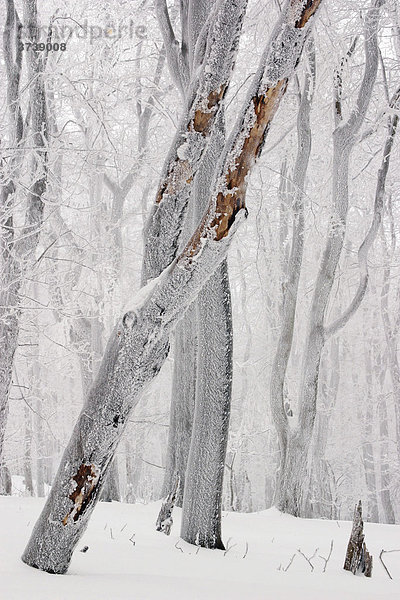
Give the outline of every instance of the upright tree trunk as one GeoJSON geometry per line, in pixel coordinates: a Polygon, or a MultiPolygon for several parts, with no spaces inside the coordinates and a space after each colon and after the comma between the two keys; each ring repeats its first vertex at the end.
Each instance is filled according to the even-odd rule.
{"type": "MultiPolygon", "coordinates": [[[[39,240],[41,227],[43,220],[44,204],[42,200],[47,184],[47,140],[48,136],[45,87],[43,79],[44,64],[42,58],[31,49],[27,53],[27,58],[30,94],[29,98],[31,110],[30,114],[31,144],[37,149],[31,159],[30,172],[30,179],[24,225],[18,239],[14,236],[13,207],[16,191],[16,180],[23,155],[20,150],[20,156],[11,160],[11,177],[1,174],[1,245],[2,271],[0,295],[0,493],[2,493],[3,449],[5,430],[8,414],[9,393],[12,377],[14,356],[18,344],[20,291],[25,271],[32,263],[39,240]]],[[[22,64],[21,36],[22,26],[12,0],[7,1],[7,18],[3,36],[7,78],[7,97],[11,115],[11,139],[16,148],[22,145],[24,134],[23,120],[19,98],[19,87],[22,64]]],[[[24,0],[24,11],[25,33],[30,42],[36,42],[39,34],[36,4],[35,0],[24,0]]]]}
{"type": "MultiPolygon", "coordinates": [[[[296,509],[288,505],[292,501],[297,502],[296,498],[290,489],[290,478],[288,472],[293,469],[298,461],[297,452],[301,450],[299,445],[300,439],[297,433],[292,430],[285,405],[284,389],[287,368],[292,348],[298,292],[304,244],[304,194],[305,180],[311,149],[311,138],[310,115],[312,96],[315,82],[315,64],[314,49],[310,48],[309,56],[310,70],[306,73],[304,88],[301,95],[300,104],[297,121],[298,147],[293,179],[294,196],[293,201],[293,220],[291,245],[289,258],[283,270],[285,274],[283,302],[281,313],[281,329],[271,373],[270,401],[273,421],[277,431],[280,449],[280,463],[277,480],[275,501],[279,509],[285,512],[291,512],[296,509]],[[294,453],[289,459],[289,452],[294,453]]],[[[305,471],[299,474],[300,479],[305,477],[305,471]]]]}
{"type": "Polygon", "coordinates": [[[197,307],[198,313],[198,374],[195,409],[192,435],[186,475],[182,520],[181,537],[188,542],[208,548],[224,548],[221,538],[221,523],[222,489],[228,436],[232,378],[232,333],[230,291],[226,261],[224,261],[198,295],[197,307]],[[210,323],[209,315],[214,315],[210,323]]]}
{"type": "Polygon", "coordinates": [[[187,464],[191,440],[195,401],[197,370],[197,322],[196,307],[194,303],[188,310],[185,316],[177,326],[174,336],[174,362],[170,417],[166,464],[166,470],[163,483],[162,494],[163,498],[167,497],[174,488],[174,482],[179,476],[180,484],[176,497],[176,505],[181,507],[183,502],[183,493],[185,486],[185,480],[187,464]]]}
{"type": "Polygon", "coordinates": [[[367,521],[379,522],[379,517],[377,493],[376,472],[373,444],[373,425],[375,421],[372,396],[373,396],[372,377],[373,370],[371,356],[372,348],[368,346],[365,350],[366,379],[367,385],[365,406],[363,407],[362,430],[362,454],[368,498],[368,505],[367,521]]]}
{"type": "Polygon", "coordinates": [[[317,413],[312,448],[310,475],[310,488],[307,495],[310,507],[305,514],[306,517],[333,519],[338,517],[335,504],[336,494],[334,475],[326,457],[327,446],[330,422],[332,414],[335,408],[340,379],[340,364],[339,341],[335,338],[331,344],[330,352],[325,369],[325,375],[319,397],[320,407],[317,413]]]}
{"type": "Polygon", "coordinates": [[[24,410],[24,420],[25,424],[24,441],[24,476],[25,490],[28,495],[33,496],[34,494],[33,486],[32,469],[32,456],[31,452],[32,446],[32,425],[31,408],[25,403],[24,410]]]}
{"type": "Polygon", "coordinates": [[[392,481],[389,457],[388,430],[388,420],[386,400],[385,395],[381,394],[379,398],[379,411],[378,409],[380,428],[379,427],[380,439],[380,466],[381,482],[380,495],[382,506],[384,513],[385,523],[394,524],[395,522],[395,515],[391,495],[391,487],[392,481]]]}

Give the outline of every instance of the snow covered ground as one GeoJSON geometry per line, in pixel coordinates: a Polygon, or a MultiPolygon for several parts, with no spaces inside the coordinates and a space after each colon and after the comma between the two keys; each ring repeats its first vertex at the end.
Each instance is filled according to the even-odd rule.
{"type": "Polygon", "coordinates": [[[400,552],[385,555],[384,559],[393,577],[391,582],[379,561],[379,550],[400,549],[400,526],[369,524],[365,526],[367,546],[374,556],[373,578],[369,579],[344,572],[342,566],[351,526],[351,522],[343,522],[297,519],[280,513],[274,509],[254,514],[225,513],[223,520],[223,538],[228,548],[226,553],[195,548],[178,539],[180,511],[176,510],[174,526],[170,537],[156,532],[154,525],[160,503],[148,505],[109,504],[101,503],[97,506],[87,531],[76,551],[67,575],[50,575],[28,567],[20,561],[20,556],[43,504],[42,500],[18,497],[0,497],[0,600],[68,600],[79,598],[86,600],[226,600],[282,600],[286,599],[329,600],[400,600],[400,552]],[[328,557],[332,538],[334,542],[332,555],[323,574],[324,561],[317,555],[328,557]],[[314,572],[299,550],[309,557],[313,555],[317,547],[316,558],[312,559],[314,572]],[[79,552],[86,544],[89,548],[86,553],[79,552]],[[294,554],[294,559],[287,571],[281,570],[287,567],[294,554]]]}

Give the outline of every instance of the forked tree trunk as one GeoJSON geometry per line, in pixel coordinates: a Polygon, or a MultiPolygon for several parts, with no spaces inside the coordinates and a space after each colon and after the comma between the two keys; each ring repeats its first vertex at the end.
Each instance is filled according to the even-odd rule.
{"type": "MultiPolygon", "coordinates": [[[[199,335],[203,326],[201,322],[201,299],[200,304],[196,301],[178,325],[175,334],[175,349],[169,432],[165,474],[162,492],[164,499],[172,493],[178,475],[180,482],[175,504],[182,507],[189,453],[191,445],[195,448],[192,433],[195,405],[197,401],[204,404],[203,393],[211,393],[215,402],[222,401],[224,411],[229,410],[230,400],[230,385],[232,367],[218,371],[210,365],[206,373],[201,367],[200,357],[216,351],[208,335],[199,335]],[[219,399],[222,377],[228,377],[228,383],[222,387],[229,393],[229,398],[219,399]],[[203,384],[198,388],[196,383],[207,377],[207,390],[203,384]]],[[[201,159],[191,192],[188,211],[184,220],[181,242],[182,249],[200,221],[207,206],[212,189],[215,169],[225,140],[222,108],[217,116],[215,125],[209,139],[208,146],[201,159]]],[[[180,82],[196,76],[194,60],[202,41],[199,37],[203,26],[216,6],[215,0],[203,0],[194,6],[192,2],[182,2],[181,7],[182,42],[181,53],[181,69],[187,60],[186,75],[181,74],[180,82]]],[[[229,293],[226,277],[218,283],[222,273],[218,268],[210,283],[205,286],[202,298],[207,297],[207,302],[216,306],[222,302],[229,293]]],[[[228,310],[227,323],[222,323],[223,313],[208,312],[206,316],[208,328],[227,332],[228,339],[224,345],[228,347],[231,343],[231,334],[230,329],[231,315],[228,310]]],[[[204,511],[217,514],[222,492],[220,476],[215,484],[218,489],[216,504],[204,507],[204,511]]],[[[222,431],[215,431],[213,438],[218,439],[227,435],[227,427],[222,431]]],[[[202,473],[202,464],[197,464],[199,481],[210,475],[202,473]]],[[[196,420],[198,428],[210,428],[214,425],[196,420]]],[[[181,85],[181,91],[185,97],[190,89],[190,82],[185,90],[181,85]]],[[[171,42],[164,33],[164,39],[168,49],[171,42]]],[[[190,520],[194,525],[195,516],[191,515],[190,520]]],[[[169,65],[171,72],[174,67],[169,59],[169,65]]],[[[202,448],[206,452],[212,453],[212,449],[202,448]]],[[[164,1],[157,3],[163,5],[166,11],[164,1]]],[[[214,487],[213,483],[209,480],[209,486],[214,487]]],[[[220,356],[219,361],[223,362],[224,358],[220,356]]],[[[226,441],[221,443],[226,447],[226,441]]],[[[205,503],[208,499],[203,497],[205,503]]]]}
{"type": "MultiPolygon", "coordinates": [[[[285,404],[284,392],[286,373],[291,352],[294,332],[297,298],[302,262],[304,242],[304,203],[305,181],[311,149],[310,111],[315,81],[315,62],[314,47],[309,47],[309,70],[306,74],[304,88],[301,95],[297,123],[298,148],[293,177],[293,221],[290,254],[288,259],[282,258],[283,272],[285,276],[283,302],[281,313],[281,329],[271,373],[270,402],[273,421],[278,435],[280,451],[280,463],[277,478],[275,501],[278,507],[285,512],[290,512],[295,509],[289,502],[298,500],[292,494],[290,476],[288,471],[290,463],[294,467],[298,460],[296,454],[300,449],[297,442],[297,433],[292,431],[285,404]]],[[[298,477],[305,477],[305,469],[298,477]]],[[[287,174],[285,168],[283,175],[287,174]]]]}
{"type": "MultiPolygon", "coordinates": [[[[301,54],[303,44],[309,29],[307,25],[318,9],[319,1],[292,0],[284,8],[263,57],[262,64],[249,89],[249,95],[231,141],[222,153],[218,169],[219,178],[203,220],[182,253],[163,271],[162,275],[140,291],[132,306],[117,324],[109,340],[99,372],[64,454],[49,497],[35,527],[22,558],[29,565],[54,573],[64,573],[67,569],[74,549],[85,529],[98,498],[111,461],[132,409],[137,403],[144,389],[158,373],[168,354],[169,336],[179,320],[207,281],[225,258],[233,235],[246,213],[245,206],[246,178],[260,153],[266,133],[301,54]],[[282,43],[288,52],[282,54],[282,43]]],[[[228,21],[225,25],[237,30],[237,21],[232,22],[232,15],[237,6],[230,3],[221,6],[221,16],[227,8],[228,21]]],[[[174,249],[178,247],[180,227],[169,238],[174,249]]],[[[210,112],[196,114],[196,122],[207,123],[210,112]]],[[[162,185],[160,202],[168,201],[162,185]]],[[[198,107],[204,106],[204,98],[210,98],[207,92],[198,107]]],[[[215,71],[211,71],[211,83],[215,81],[215,71]]],[[[215,44],[210,44],[210,52],[215,51],[215,44]]],[[[218,15],[210,30],[218,24],[218,15]]],[[[228,58],[224,55],[218,57],[224,61],[228,58]]],[[[182,207],[186,211],[187,197],[182,207]]]]}
{"type": "MultiPolygon", "coordinates": [[[[365,41],[366,61],[363,80],[360,87],[356,105],[346,123],[342,123],[341,96],[341,78],[337,78],[335,105],[336,128],[333,135],[334,154],[333,160],[332,195],[333,204],[328,233],[314,289],[304,353],[300,389],[298,426],[286,437],[287,428],[284,419],[280,418],[279,424],[281,435],[284,460],[280,472],[280,478],[278,482],[276,503],[279,509],[297,516],[301,516],[303,490],[310,446],[315,422],[321,356],[326,340],[340,330],[356,312],[362,301],[368,285],[368,252],[374,241],[380,226],[383,207],[383,196],[395,129],[390,126],[383,153],[382,166],[378,173],[378,179],[372,223],[358,252],[360,268],[360,281],[352,302],[334,322],[328,326],[325,323],[328,304],[344,242],[348,207],[348,178],[350,154],[354,146],[368,107],[377,73],[378,61],[378,51],[377,38],[379,15],[382,0],[374,0],[366,16],[365,41]]],[[[282,407],[279,415],[283,415],[282,407]]]]}
{"type": "MultiPolygon", "coordinates": [[[[211,393],[216,402],[218,397],[218,388],[221,377],[231,378],[231,369],[225,369],[217,373],[210,369],[205,374],[201,368],[200,357],[214,351],[208,336],[201,335],[201,305],[196,302],[187,312],[182,321],[178,324],[175,336],[175,358],[173,376],[169,436],[167,449],[166,470],[163,485],[163,497],[169,496],[174,488],[176,477],[180,479],[180,484],[176,499],[176,506],[182,506],[188,460],[191,444],[196,395],[199,402],[203,402],[204,384],[197,388],[197,383],[206,375],[208,382],[207,393],[211,393]]],[[[203,157],[194,182],[188,211],[184,223],[181,243],[184,245],[199,222],[207,205],[218,159],[224,143],[223,126],[221,115],[215,131],[211,134],[207,151],[203,157]]],[[[185,0],[181,4],[181,18],[182,40],[180,59],[182,72],[184,68],[187,73],[175,78],[185,98],[188,90],[183,87],[184,80],[193,79],[195,64],[195,56],[202,42],[201,31],[217,4],[214,0],[204,0],[196,2],[185,0]]],[[[218,269],[202,294],[208,298],[208,303],[216,305],[223,301],[220,289],[225,297],[230,292],[226,289],[226,278],[219,284],[217,280],[222,276],[218,269]]],[[[230,336],[229,325],[231,314],[227,315],[229,323],[221,323],[221,314],[208,313],[206,317],[209,329],[219,328],[230,336]]],[[[164,41],[169,49],[171,42],[164,30],[164,41]]],[[[197,420],[197,427],[211,427],[213,424],[203,424],[197,420]]],[[[205,511],[218,512],[217,507],[205,507],[205,511]]],[[[216,438],[224,435],[225,431],[215,431],[216,438]]],[[[161,1],[157,3],[164,6],[163,14],[165,19],[165,2],[161,1]]],[[[169,65],[172,75],[174,66],[169,59],[169,65]]],[[[224,401],[225,407],[231,403],[224,401]]],[[[229,346],[230,337],[225,344],[229,346]]],[[[224,387],[229,391],[229,384],[224,387]]],[[[159,24],[163,24],[162,16],[159,24]]],[[[202,478],[201,471],[197,475],[202,478]]],[[[210,486],[215,485],[209,481],[210,486]]],[[[214,484],[219,486],[219,481],[214,484]]]]}

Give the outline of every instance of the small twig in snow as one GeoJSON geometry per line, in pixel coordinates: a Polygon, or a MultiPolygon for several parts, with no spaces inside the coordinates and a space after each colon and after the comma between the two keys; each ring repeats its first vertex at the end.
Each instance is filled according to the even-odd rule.
{"type": "Polygon", "coordinates": [[[297,554],[293,554],[293,555],[290,560],[288,564],[285,568],[281,569],[285,572],[287,572],[293,562],[296,555],[297,554]]]}
{"type": "Polygon", "coordinates": [[[325,562],[324,567],[322,572],[325,573],[326,571],[327,565],[332,553],[333,549],[334,542],[332,538],[330,546],[330,550],[327,558],[321,555],[319,555],[319,559],[320,558],[325,562]]]}
{"type": "Polygon", "coordinates": [[[232,538],[229,538],[227,545],[227,547],[225,551],[224,552],[224,556],[226,556],[226,555],[230,550],[236,546],[238,545],[236,543],[231,546],[228,546],[229,542],[229,540],[232,538]]]}
{"type": "Polygon", "coordinates": [[[299,548],[297,551],[298,553],[302,555],[309,564],[312,572],[314,571],[314,567],[311,561],[317,555],[318,549],[317,547],[313,555],[308,558],[299,548]]]}
{"type": "Polygon", "coordinates": [[[121,533],[125,528],[126,528],[127,524],[126,522],[120,530],[121,533]]]}
{"type": "Polygon", "coordinates": [[[383,548],[380,553],[379,558],[386,572],[391,580],[393,580],[393,579],[387,567],[382,558],[383,554],[395,552],[400,552],[400,549],[396,549],[387,551],[386,552],[383,548]]]}
{"type": "Polygon", "coordinates": [[[130,539],[129,537],[129,542],[130,540],[135,547],[135,543],[137,543],[131,538],[135,537],[135,533],[133,533],[131,537],[130,539]]]}
{"type": "Polygon", "coordinates": [[[111,539],[114,539],[112,531],[112,529],[110,526],[110,535],[111,539]]]}
{"type": "Polygon", "coordinates": [[[179,549],[182,553],[184,553],[183,549],[179,546],[177,545],[179,541],[180,540],[178,540],[175,545],[175,548],[179,549]]]}
{"type": "Polygon", "coordinates": [[[242,558],[245,558],[247,556],[249,545],[248,547],[248,542],[246,541],[245,553],[244,554],[242,558]]]}

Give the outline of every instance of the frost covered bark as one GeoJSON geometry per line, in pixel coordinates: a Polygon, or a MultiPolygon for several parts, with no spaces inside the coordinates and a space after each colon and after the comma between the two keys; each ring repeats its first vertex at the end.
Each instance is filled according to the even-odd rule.
{"type": "Polygon", "coordinates": [[[205,47],[199,54],[200,63],[191,82],[187,96],[187,109],[182,118],[163,168],[160,185],[144,233],[145,244],[142,277],[143,285],[161,273],[176,256],[181,238],[182,227],[189,199],[192,192],[195,176],[201,164],[201,160],[211,135],[215,120],[228,87],[235,60],[241,28],[248,0],[238,0],[232,3],[226,0],[221,3],[210,25],[205,47]]]}
{"type": "MultiPolygon", "coordinates": [[[[175,487],[176,478],[179,477],[180,483],[176,497],[176,506],[182,506],[187,463],[191,439],[196,392],[198,345],[198,313],[195,302],[188,310],[181,322],[177,326],[174,337],[174,364],[172,388],[169,431],[166,461],[166,469],[163,483],[162,496],[167,498],[175,487]]],[[[195,76],[193,71],[194,59],[197,43],[201,44],[205,41],[199,38],[201,31],[205,26],[207,19],[215,8],[215,0],[209,0],[194,3],[187,1],[181,3],[181,23],[182,37],[180,66],[181,74],[178,79],[174,73],[175,62],[171,62],[171,54],[168,61],[171,74],[181,91],[186,103],[191,80],[195,76]],[[182,85],[186,81],[186,88],[182,85]]],[[[214,156],[214,163],[206,157],[213,150],[208,150],[203,156],[193,183],[188,209],[183,224],[181,239],[181,249],[185,245],[204,212],[209,196],[213,173],[218,155],[214,156]]],[[[158,11],[160,24],[164,34],[164,40],[168,48],[171,42],[168,32],[173,29],[165,26],[165,19],[169,16],[162,1],[162,12],[158,11]]],[[[211,149],[215,146],[216,133],[211,131],[209,143],[211,149]]],[[[209,315],[209,320],[214,321],[213,315],[209,315]]]]}
{"type": "Polygon", "coordinates": [[[76,425],[71,439],[65,451],[49,497],[22,558],[26,563],[49,572],[62,573],[66,571],[74,548],[86,527],[89,518],[98,498],[111,460],[132,408],[136,405],[144,388],[158,373],[167,355],[169,346],[169,335],[206,280],[225,256],[232,236],[239,222],[239,214],[222,240],[215,239],[210,218],[192,239],[183,253],[164,271],[162,275],[139,292],[132,306],[117,324],[110,338],[98,375],[76,425]]]}

